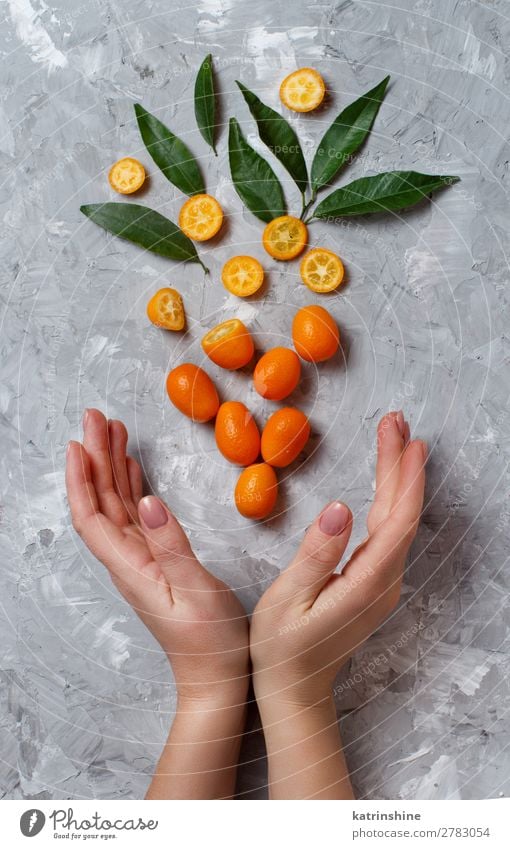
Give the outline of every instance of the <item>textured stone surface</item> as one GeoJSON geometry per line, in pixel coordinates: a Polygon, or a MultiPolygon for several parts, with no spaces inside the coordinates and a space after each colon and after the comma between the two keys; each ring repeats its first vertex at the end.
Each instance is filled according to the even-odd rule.
{"type": "MultiPolygon", "coordinates": [[[[504,796],[510,792],[508,648],[509,389],[508,368],[508,126],[508,3],[443,0],[326,3],[213,0],[180,5],[174,0],[40,3],[36,0],[8,0],[1,32],[2,70],[2,307],[1,459],[2,649],[0,793],[7,797],[141,797],[172,717],[174,695],[169,669],[157,645],[113,589],[102,567],[89,555],[70,528],[63,483],[65,441],[78,436],[83,407],[94,405],[127,423],[150,489],[166,498],[188,530],[203,561],[235,587],[250,609],[270,579],[285,565],[303,530],[327,499],[339,496],[350,503],[356,518],[355,542],[361,538],[372,491],[375,423],[386,409],[404,406],[415,433],[431,443],[426,508],[407,574],[402,606],[352,663],[338,687],[338,705],[349,762],[361,797],[464,798],[504,796]],[[182,358],[199,359],[203,329],[236,312],[252,326],[259,348],[288,340],[292,309],[310,301],[293,265],[269,264],[260,247],[261,225],[242,208],[229,180],[224,127],[215,160],[194,127],[192,98],[195,70],[210,50],[219,71],[223,122],[234,113],[255,145],[255,129],[233,80],[240,78],[276,107],[278,82],[297,65],[318,65],[332,90],[331,101],[316,115],[293,119],[311,160],[314,145],[339,108],[390,73],[393,81],[373,133],[348,177],[403,167],[461,175],[463,182],[403,216],[378,216],[342,226],[314,224],[311,240],[338,250],[348,267],[348,285],[328,301],[344,332],[346,360],[308,369],[294,400],[312,417],[314,435],[309,459],[283,477],[281,515],[264,525],[247,527],[231,506],[235,473],[216,453],[210,428],[189,424],[169,406],[164,393],[165,372],[182,358]],[[201,252],[212,272],[206,280],[198,266],[181,267],[109,237],[79,214],[79,203],[109,199],[105,170],[122,154],[138,155],[150,169],[146,202],[176,219],[181,199],[143,151],[133,118],[132,101],[140,101],[180,133],[200,159],[208,185],[230,215],[221,243],[201,252]],[[218,280],[222,262],[234,252],[250,252],[264,260],[269,280],[260,299],[243,304],[228,296],[218,280]],[[183,291],[190,330],[178,340],[148,327],[144,304],[157,287],[171,284],[183,291]]],[[[247,750],[255,760],[240,775],[242,792],[264,796],[265,770],[261,737],[253,736],[247,750]]],[[[254,394],[247,376],[222,374],[211,368],[224,394],[244,400],[262,416],[268,410],[254,394]]],[[[277,163],[292,208],[299,198],[277,163]]]]}

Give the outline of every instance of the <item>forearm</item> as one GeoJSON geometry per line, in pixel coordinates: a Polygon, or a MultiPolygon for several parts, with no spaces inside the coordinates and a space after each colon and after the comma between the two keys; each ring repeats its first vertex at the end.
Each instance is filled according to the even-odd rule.
{"type": "Polygon", "coordinates": [[[230,798],[234,795],[237,766],[246,713],[245,696],[240,693],[233,697],[230,704],[184,703],[179,704],[170,733],[146,796],[147,799],[219,799],[230,798]]]}
{"type": "Polygon", "coordinates": [[[333,699],[329,694],[315,705],[307,706],[286,704],[267,699],[265,704],[259,704],[266,743],[268,759],[268,778],[271,799],[354,799],[353,792],[342,748],[333,699]]]}

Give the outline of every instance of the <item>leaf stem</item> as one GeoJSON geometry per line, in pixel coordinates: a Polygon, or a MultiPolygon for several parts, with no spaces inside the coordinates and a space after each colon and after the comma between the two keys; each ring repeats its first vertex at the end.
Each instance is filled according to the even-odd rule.
{"type": "Polygon", "coordinates": [[[306,204],[304,193],[302,193],[303,204],[300,217],[301,220],[303,220],[305,224],[304,217],[312,204],[315,202],[316,197],[316,193],[314,190],[310,199],[306,204]]]}

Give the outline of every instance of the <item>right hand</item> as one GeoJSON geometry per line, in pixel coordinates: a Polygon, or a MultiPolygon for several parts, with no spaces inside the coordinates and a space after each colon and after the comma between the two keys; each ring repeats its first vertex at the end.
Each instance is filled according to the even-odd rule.
{"type": "Polygon", "coordinates": [[[100,411],[91,408],[84,415],[84,443],[70,442],[67,455],[66,484],[73,525],[92,553],[106,566],[114,584],[160,643],[173,668],[179,699],[191,702],[205,700],[208,706],[244,704],[249,678],[248,625],[244,609],[231,589],[208,572],[198,561],[181,526],[163,502],[153,496],[142,498],[142,477],[140,467],[133,458],[126,456],[127,432],[121,421],[108,421],[100,411]]]}
{"type": "Polygon", "coordinates": [[[356,550],[340,574],[334,574],[348,543],[352,527],[352,515],[348,507],[337,501],[325,508],[309,529],[291,565],[276,580],[259,601],[252,617],[250,644],[255,692],[263,720],[265,710],[277,703],[300,707],[313,705],[329,698],[336,673],[394,609],[399,599],[406,557],[418,525],[424,497],[426,446],[422,441],[409,441],[409,428],[401,413],[389,413],[381,420],[378,430],[378,452],[375,499],[368,517],[368,537],[356,550]]]}

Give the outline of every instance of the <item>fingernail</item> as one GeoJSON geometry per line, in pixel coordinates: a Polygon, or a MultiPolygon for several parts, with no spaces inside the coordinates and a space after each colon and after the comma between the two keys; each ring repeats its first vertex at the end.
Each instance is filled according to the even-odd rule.
{"type": "Polygon", "coordinates": [[[348,523],[350,516],[348,508],[342,503],[337,501],[329,505],[321,515],[319,521],[319,527],[322,532],[328,535],[333,536],[341,534],[345,529],[348,523]]]}
{"type": "Polygon", "coordinates": [[[401,410],[397,412],[396,417],[396,423],[401,436],[402,437],[404,437],[405,431],[405,423],[404,416],[402,410],[401,410]]]}
{"type": "Polygon", "coordinates": [[[156,529],[166,524],[168,520],[168,515],[162,504],[158,498],[153,496],[147,496],[142,498],[138,507],[140,516],[145,525],[150,529],[156,529]]]}
{"type": "Polygon", "coordinates": [[[428,457],[428,447],[426,442],[425,441],[421,441],[422,451],[424,464],[427,461],[428,457]]]}
{"type": "Polygon", "coordinates": [[[71,448],[71,442],[70,440],[67,444],[66,449],[66,456],[68,456],[71,448]]]}
{"type": "Polygon", "coordinates": [[[89,418],[89,410],[85,408],[82,420],[82,424],[84,428],[86,427],[88,416],[89,418]]]}
{"type": "Polygon", "coordinates": [[[405,422],[404,435],[404,442],[406,446],[409,442],[410,438],[410,427],[408,423],[409,422],[405,422]]]}

